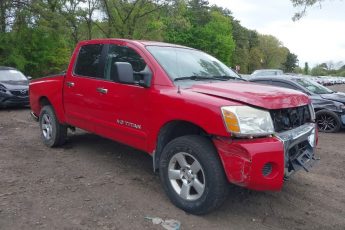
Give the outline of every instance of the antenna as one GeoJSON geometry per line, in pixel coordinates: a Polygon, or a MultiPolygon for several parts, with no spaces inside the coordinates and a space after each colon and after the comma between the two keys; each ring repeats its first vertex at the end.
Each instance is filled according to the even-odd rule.
{"type": "Polygon", "coordinates": [[[177,93],[180,94],[181,94],[180,84],[179,86],[178,84],[178,89],[177,93]]]}

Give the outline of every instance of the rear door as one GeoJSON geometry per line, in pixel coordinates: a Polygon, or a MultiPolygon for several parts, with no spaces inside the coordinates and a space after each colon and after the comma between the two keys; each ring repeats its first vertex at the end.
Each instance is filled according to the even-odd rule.
{"type": "Polygon", "coordinates": [[[92,132],[96,132],[97,122],[98,120],[96,114],[98,110],[102,109],[98,103],[99,92],[97,90],[98,84],[104,77],[104,69],[105,63],[104,58],[107,51],[107,46],[103,44],[87,44],[81,46],[72,73],[66,76],[64,88],[64,106],[67,122],[72,125],[92,132]]]}

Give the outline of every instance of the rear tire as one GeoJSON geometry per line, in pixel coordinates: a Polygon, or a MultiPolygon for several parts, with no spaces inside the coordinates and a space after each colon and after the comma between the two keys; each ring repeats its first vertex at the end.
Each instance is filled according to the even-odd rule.
{"type": "Polygon", "coordinates": [[[45,145],[49,147],[55,147],[63,145],[65,143],[67,135],[67,126],[59,123],[55,114],[53,107],[49,105],[42,107],[42,109],[39,117],[39,121],[41,132],[41,137],[45,145]]]}
{"type": "Polygon", "coordinates": [[[212,144],[206,137],[194,136],[187,136],[179,137],[167,144],[163,151],[160,161],[160,178],[165,191],[174,205],[189,213],[197,215],[205,214],[219,207],[227,197],[229,186],[224,170],[219,158],[216,150],[212,144]]]}
{"type": "Polygon", "coordinates": [[[337,114],[331,111],[327,110],[321,110],[317,112],[316,113],[316,122],[318,126],[320,132],[330,133],[334,133],[339,131],[341,127],[341,123],[340,119],[337,114]]]}

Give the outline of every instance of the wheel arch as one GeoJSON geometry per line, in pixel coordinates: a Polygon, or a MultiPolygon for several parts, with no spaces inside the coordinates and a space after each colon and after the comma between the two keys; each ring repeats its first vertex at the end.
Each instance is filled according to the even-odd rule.
{"type": "MultiPolygon", "coordinates": [[[[197,135],[204,136],[210,139],[211,135],[206,132],[203,128],[191,122],[183,120],[174,120],[168,122],[161,127],[158,133],[156,140],[156,147],[155,151],[153,155],[153,167],[154,171],[158,170],[159,168],[159,163],[161,155],[165,146],[171,141],[179,137],[189,135],[197,135]]],[[[211,143],[213,144],[212,140],[211,143]]]]}
{"type": "Polygon", "coordinates": [[[322,107],[318,108],[314,108],[315,113],[319,111],[324,110],[324,108],[320,108],[322,107]]]}
{"type": "Polygon", "coordinates": [[[63,124],[65,123],[65,118],[63,110],[63,106],[62,103],[57,103],[50,99],[50,98],[46,96],[42,96],[38,99],[39,105],[39,110],[37,115],[39,115],[43,107],[48,105],[52,107],[54,111],[59,122],[63,124]]]}
{"type": "Polygon", "coordinates": [[[41,110],[44,106],[48,105],[51,105],[51,103],[48,98],[49,97],[43,96],[39,98],[39,102],[40,108],[41,110]]]}

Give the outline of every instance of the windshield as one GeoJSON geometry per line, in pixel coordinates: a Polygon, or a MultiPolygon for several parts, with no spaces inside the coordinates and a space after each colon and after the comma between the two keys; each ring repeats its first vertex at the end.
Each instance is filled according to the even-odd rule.
{"type": "Polygon", "coordinates": [[[306,88],[313,93],[318,94],[329,94],[334,93],[333,91],[321,85],[316,82],[306,79],[295,79],[296,82],[302,86],[306,88]]]}
{"type": "Polygon", "coordinates": [[[16,70],[0,70],[0,81],[24,81],[28,79],[20,72],[16,70]]]}
{"type": "Polygon", "coordinates": [[[233,79],[244,80],[228,67],[224,64],[215,58],[203,52],[186,48],[168,47],[150,46],[146,46],[149,51],[164,69],[171,79],[176,82],[179,81],[197,81],[228,80],[233,79]]]}

